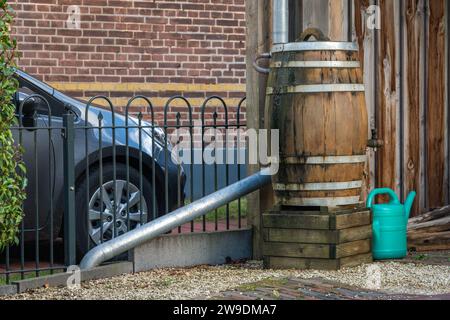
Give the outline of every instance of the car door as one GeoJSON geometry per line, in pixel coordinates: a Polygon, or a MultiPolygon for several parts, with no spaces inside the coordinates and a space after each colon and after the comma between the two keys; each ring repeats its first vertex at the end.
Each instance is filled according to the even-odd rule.
{"type": "Polygon", "coordinates": [[[24,203],[24,232],[25,240],[43,240],[50,239],[51,232],[55,237],[60,225],[63,206],[57,198],[62,189],[63,139],[61,134],[63,107],[60,102],[55,100],[46,88],[42,88],[24,79],[19,78],[18,100],[22,101],[33,95],[38,95],[46,99],[33,98],[30,103],[23,107],[22,114],[22,130],[13,130],[15,140],[22,145],[24,153],[24,160],[27,170],[28,185],[26,191],[27,197],[24,203]]]}

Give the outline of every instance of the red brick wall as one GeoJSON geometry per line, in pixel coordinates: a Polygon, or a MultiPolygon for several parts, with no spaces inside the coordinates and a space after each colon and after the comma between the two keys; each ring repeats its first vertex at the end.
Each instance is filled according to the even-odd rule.
{"type": "MultiPolygon", "coordinates": [[[[205,97],[216,94],[226,99],[230,106],[235,106],[240,98],[245,95],[245,0],[139,0],[12,0],[11,2],[17,13],[15,32],[22,55],[19,66],[31,74],[76,97],[88,98],[98,94],[104,94],[111,98],[117,107],[124,107],[128,98],[136,94],[143,94],[152,98],[158,110],[157,117],[162,118],[161,108],[169,96],[180,94],[190,98],[194,107],[198,107],[205,97]],[[80,29],[67,28],[68,11],[69,5],[78,5],[80,9],[80,29]]],[[[140,108],[141,101],[136,104],[135,112],[146,108],[140,108]]]]}

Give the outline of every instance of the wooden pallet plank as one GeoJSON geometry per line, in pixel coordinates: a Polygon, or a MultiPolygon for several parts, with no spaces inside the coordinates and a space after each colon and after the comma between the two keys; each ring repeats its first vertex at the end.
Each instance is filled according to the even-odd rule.
{"type": "Polygon", "coordinates": [[[342,258],[340,260],[340,268],[349,267],[353,267],[358,266],[363,264],[372,263],[373,261],[372,253],[365,253],[367,254],[363,254],[342,258]]]}
{"type": "Polygon", "coordinates": [[[312,244],[292,243],[282,243],[264,242],[263,247],[263,256],[275,256],[301,258],[330,258],[332,253],[332,247],[329,245],[312,244]]]}
{"type": "Polygon", "coordinates": [[[264,256],[264,267],[271,269],[292,269],[305,270],[309,269],[320,270],[338,270],[345,267],[352,267],[364,264],[373,262],[372,253],[368,253],[364,254],[361,254],[339,259],[313,259],[303,258],[281,257],[272,257],[264,256]]]}
{"type": "Polygon", "coordinates": [[[341,243],[349,242],[366,239],[371,239],[372,237],[372,227],[371,225],[367,225],[365,226],[357,227],[340,230],[338,242],[341,243]]]}
{"type": "Polygon", "coordinates": [[[263,226],[267,228],[277,228],[299,229],[301,228],[308,229],[329,230],[329,217],[325,215],[308,215],[286,214],[263,214],[263,226]]]}
{"type": "Polygon", "coordinates": [[[337,270],[339,267],[339,260],[323,259],[312,259],[302,258],[280,257],[265,257],[264,264],[265,268],[274,269],[290,269],[305,270],[309,269],[328,270],[337,270]]]}
{"type": "Polygon", "coordinates": [[[330,229],[334,229],[339,230],[344,229],[371,224],[371,213],[368,209],[367,211],[355,212],[354,213],[342,214],[337,215],[330,218],[330,229]]]}
{"type": "Polygon", "coordinates": [[[372,234],[372,227],[368,225],[366,226],[358,227],[341,230],[319,230],[297,229],[289,229],[267,228],[264,231],[264,240],[270,242],[300,243],[313,244],[337,244],[359,240],[370,239],[372,234]]]}
{"type": "Polygon", "coordinates": [[[335,252],[332,252],[332,254],[331,258],[342,258],[356,255],[360,254],[369,253],[371,250],[371,241],[372,240],[368,239],[367,240],[363,240],[355,241],[337,245],[335,248],[335,252]]]}
{"type": "Polygon", "coordinates": [[[338,231],[324,230],[317,230],[295,229],[279,229],[271,228],[267,230],[267,237],[263,240],[273,242],[297,243],[314,244],[337,244],[339,239],[339,235],[338,231]]]}

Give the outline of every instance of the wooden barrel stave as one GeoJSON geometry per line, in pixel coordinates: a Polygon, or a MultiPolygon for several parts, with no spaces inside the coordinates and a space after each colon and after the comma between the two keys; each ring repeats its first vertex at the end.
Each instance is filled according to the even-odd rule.
{"type": "Polygon", "coordinates": [[[271,128],[280,130],[280,171],[273,179],[275,194],[279,204],[285,206],[333,206],[359,204],[365,164],[368,124],[363,87],[363,75],[358,63],[358,52],[350,51],[304,51],[302,52],[283,52],[274,55],[272,62],[272,71],[269,77],[266,117],[271,128]],[[359,157],[358,161],[347,163],[341,159],[359,157]],[[309,159],[316,159],[322,157],[327,160],[308,163],[309,159]],[[278,108],[274,111],[275,95],[279,99],[278,108]],[[322,186],[324,190],[315,190],[322,186]],[[337,163],[333,163],[334,156],[337,163]]]}

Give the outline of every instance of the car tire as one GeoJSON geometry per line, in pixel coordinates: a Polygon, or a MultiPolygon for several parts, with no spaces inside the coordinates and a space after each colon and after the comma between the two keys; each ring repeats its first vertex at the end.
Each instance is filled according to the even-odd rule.
{"type": "MultiPolygon", "coordinates": [[[[100,193],[100,167],[90,168],[89,177],[89,204],[86,200],[87,179],[85,174],[78,182],[76,188],[76,235],[77,255],[78,261],[91,249],[100,243],[110,240],[113,235],[113,227],[109,224],[114,223],[113,216],[103,200],[100,208],[99,205],[100,197],[107,194],[110,200],[114,198],[114,169],[113,164],[109,163],[103,165],[103,184],[104,188],[102,193],[100,193]],[[94,215],[87,215],[88,208],[94,212],[103,212],[101,217],[104,221],[103,224],[109,227],[105,232],[106,226],[99,231],[100,219],[96,220],[92,218],[94,215]],[[99,234],[103,231],[104,233],[103,239],[99,239],[99,234]],[[94,211],[98,207],[103,210],[94,211]],[[95,235],[95,242],[92,236],[95,235]]],[[[140,222],[145,223],[158,216],[157,213],[153,214],[152,195],[153,189],[151,183],[143,177],[142,182],[143,191],[142,196],[142,202],[143,212],[147,212],[147,220],[144,215],[140,215],[141,222],[131,221],[132,214],[135,221],[139,216],[141,206],[140,201],[129,209],[130,220],[126,219],[126,209],[116,213],[116,227],[114,231],[118,236],[139,226],[140,222]],[[130,221],[128,226],[124,226],[125,221],[130,221]],[[117,223],[121,222],[120,227],[117,223]],[[129,225],[130,229],[126,229],[129,225]]],[[[122,204],[117,204],[116,207],[123,206],[127,203],[126,198],[127,193],[126,189],[127,173],[127,168],[125,164],[116,163],[116,185],[119,187],[124,186],[121,199],[122,204]]],[[[136,190],[140,192],[140,172],[132,167],[129,167],[129,194],[135,194],[136,190]]],[[[156,208],[159,208],[156,202],[156,208]]]]}

